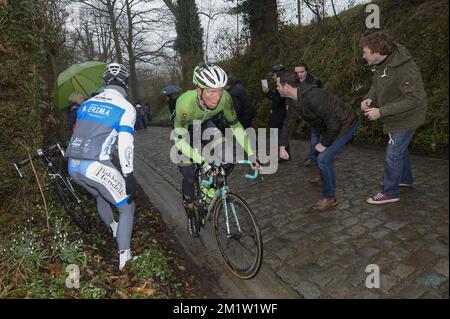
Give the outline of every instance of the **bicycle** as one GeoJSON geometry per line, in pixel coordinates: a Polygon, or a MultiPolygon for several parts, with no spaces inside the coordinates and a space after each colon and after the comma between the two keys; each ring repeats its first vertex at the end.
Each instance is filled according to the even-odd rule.
{"type": "MultiPolygon", "coordinates": [[[[37,155],[31,157],[31,161],[38,158],[45,162],[48,168],[47,172],[54,185],[59,198],[63,204],[66,211],[74,223],[84,232],[89,233],[91,229],[91,223],[90,216],[87,212],[83,204],[83,200],[87,200],[87,197],[83,198],[85,194],[77,194],[74,187],[71,182],[69,177],[53,162],[53,158],[58,155],[59,155],[65,158],[65,153],[59,143],[57,143],[46,150],[40,149],[37,150],[37,155]]],[[[20,169],[30,161],[30,158],[12,164],[21,178],[27,177],[27,175],[20,169]]]]}
{"type": "MultiPolygon", "coordinates": [[[[226,168],[230,164],[220,164],[216,163],[218,174],[207,179],[203,179],[201,167],[197,166],[196,171],[195,185],[194,216],[200,233],[201,228],[206,226],[206,222],[212,218],[214,236],[219,250],[226,264],[229,271],[235,276],[241,279],[249,279],[254,277],[258,272],[262,264],[263,248],[261,232],[254,214],[248,204],[238,195],[232,192],[227,184],[227,177],[234,166],[228,172],[226,168]]],[[[256,179],[260,173],[256,170],[253,175],[246,174],[245,177],[251,179],[256,179]]],[[[251,165],[251,161],[239,161],[238,164],[246,164],[251,165]]]]}

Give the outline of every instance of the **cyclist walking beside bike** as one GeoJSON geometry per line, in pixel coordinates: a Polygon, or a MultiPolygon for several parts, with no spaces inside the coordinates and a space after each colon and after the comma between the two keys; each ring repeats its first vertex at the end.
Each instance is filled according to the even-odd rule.
{"type": "Polygon", "coordinates": [[[198,237],[198,231],[194,215],[194,191],[196,164],[201,166],[204,174],[209,177],[216,173],[216,168],[208,163],[198,150],[192,147],[197,143],[213,141],[211,147],[218,151],[217,156],[218,160],[223,162],[231,150],[225,150],[220,130],[215,126],[213,119],[222,112],[226,120],[230,126],[236,139],[254,164],[251,166],[255,170],[260,168],[255,155],[250,145],[248,137],[237,117],[230,94],[224,89],[227,84],[228,77],[223,69],[213,64],[205,64],[195,67],[193,74],[193,82],[197,89],[185,92],[177,100],[174,123],[175,145],[178,150],[189,159],[190,163],[180,163],[179,168],[183,178],[182,186],[183,204],[186,210],[189,234],[193,237],[198,237]],[[203,131],[209,128],[214,132],[213,139],[206,141],[193,141],[194,121],[202,122],[199,134],[202,135],[203,131]],[[190,137],[189,142],[186,137],[188,132],[190,137]]]}
{"type": "Polygon", "coordinates": [[[135,204],[133,200],[136,188],[136,182],[133,174],[134,126],[136,119],[136,112],[132,104],[125,100],[129,74],[125,66],[116,63],[112,63],[106,66],[103,77],[106,83],[104,91],[82,104],[77,112],[77,125],[74,131],[67,149],[67,156],[69,160],[69,172],[72,180],[83,187],[96,198],[98,212],[103,222],[110,228],[117,241],[119,252],[119,269],[122,270],[128,260],[132,259],[131,252],[131,240],[134,218],[135,204]],[[118,155],[120,162],[121,172],[112,164],[110,156],[111,150],[117,141],[118,155]],[[118,224],[114,219],[110,204],[116,205],[120,214],[118,224]]]}

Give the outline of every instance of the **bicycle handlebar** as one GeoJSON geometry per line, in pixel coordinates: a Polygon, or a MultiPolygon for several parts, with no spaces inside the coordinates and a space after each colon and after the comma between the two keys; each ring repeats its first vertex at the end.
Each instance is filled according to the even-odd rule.
{"type": "MultiPolygon", "coordinates": [[[[255,179],[259,176],[259,171],[257,170],[255,170],[253,174],[245,174],[245,177],[248,179],[254,180],[255,179]]],[[[213,183],[213,177],[208,177],[210,178],[204,179],[200,182],[206,186],[211,186],[213,183]]],[[[239,161],[235,164],[241,164],[252,165],[252,162],[248,160],[240,160],[242,161],[239,161]]],[[[219,168],[220,167],[224,164],[219,163],[215,163],[215,166],[219,168]]]]}
{"type": "MultiPolygon", "coordinates": [[[[61,153],[64,157],[65,155],[64,151],[58,142],[56,144],[51,146],[47,149],[46,150],[38,149],[36,150],[37,154],[32,157],[31,156],[31,160],[33,160],[39,157],[47,156],[51,157],[55,155],[57,152],[61,152],[61,153]]],[[[27,175],[19,169],[30,161],[30,158],[26,159],[16,163],[12,163],[12,164],[18,173],[20,177],[21,178],[22,178],[27,175]]]]}
{"type": "MultiPolygon", "coordinates": [[[[249,174],[245,174],[245,177],[252,180],[256,179],[259,175],[259,170],[255,170],[253,173],[253,175],[249,174]]],[[[246,164],[251,166],[252,164],[252,162],[248,160],[241,160],[243,161],[238,161],[238,164],[246,164]]]]}

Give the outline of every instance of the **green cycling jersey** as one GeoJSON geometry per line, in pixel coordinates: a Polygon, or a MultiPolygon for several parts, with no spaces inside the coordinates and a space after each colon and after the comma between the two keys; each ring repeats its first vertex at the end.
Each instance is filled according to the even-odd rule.
{"type": "Polygon", "coordinates": [[[202,155],[201,155],[183,138],[179,136],[186,136],[189,126],[195,121],[205,122],[222,111],[236,139],[250,158],[255,158],[254,153],[250,145],[248,137],[245,131],[237,118],[232,99],[229,93],[225,90],[223,90],[220,102],[215,109],[202,108],[199,103],[196,90],[190,90],[181,95],[177,100],[174,124],[175,136],[175,147],[195,163],[207,166],[202,155]]]}

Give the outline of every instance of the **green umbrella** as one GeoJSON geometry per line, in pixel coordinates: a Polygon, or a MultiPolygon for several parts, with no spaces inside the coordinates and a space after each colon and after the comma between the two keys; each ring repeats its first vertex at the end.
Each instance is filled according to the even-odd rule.
{"type": "Polygon", "coordinates": [[[80,93],[86,97],[90,97],[93,92],[98,92],[104,83],[103,74],[106,64],[102,62],[94,61],[90,61],[84,63],[73,65],[66,70],[60,73],[54,87],[53,94],[54,102],[57,107],[62,108],[68,105],[68,99],[71,94],[76,92],[80,93]]]}

